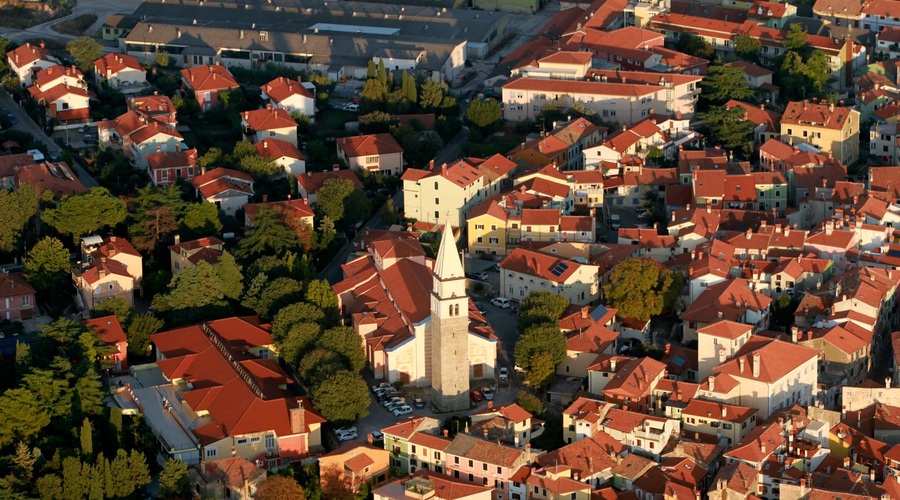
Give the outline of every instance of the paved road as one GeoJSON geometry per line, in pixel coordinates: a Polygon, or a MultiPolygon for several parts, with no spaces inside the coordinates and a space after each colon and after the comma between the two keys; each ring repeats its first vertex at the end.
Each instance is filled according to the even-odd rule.
{"type": "MultiPolygon", "coordinates": [[[[44,143],[50,156],[57,157],[61,154],[62,150],[31,118],[12,98],[5,90],[0,89],[0,107],[14,114],[18,121],[12,128],[20,131],[29,133],[38,140],[44,143]]],[[[90,188],[98,186],[96,181],[89,173],[75,162],[72,167],[81,182],[85,187],[90,188]]]]}
{"type": "Polygon", "coordinates": [[[56,24],[83,14],[96,14],[98,19],[84,34],[90,36],[100,29],[107,17],[113,14],[132,14],[142,2],[142,0],[78,0],[77,5],[69,15],[34,26],[26,30],[22,30],[7,28],[0,28],[0,35],[19,43],[23,43],[28,40],[35,39],[56,39],[62,41],[67,41],[76,37],[55,32],[51,27],[56,24]]]}

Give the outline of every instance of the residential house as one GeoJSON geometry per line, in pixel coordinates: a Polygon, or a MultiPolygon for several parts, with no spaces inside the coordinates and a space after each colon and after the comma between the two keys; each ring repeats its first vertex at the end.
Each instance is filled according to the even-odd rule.
{"type": "Polygon", "coordinates": [[[580,170],[578,171],[572,171],[570,175],[573,186],[575,199],[575,206],[578,208],[602,208],[604,203],[604,181],[602,171],[580,170]]]}
{"type": "Polygon", "coordinates": [[[77,290],[76,302],[83,311],[89,311],[105,300],[117,297],[122,297],[128,302],[129,306],[133,306],[133,297],[136,286],[136,281],[123,264],[115,260],[104,257],[94,260],[88,268],[80,273],[73,273],[73,280],[77,290]]]}
{"type": "Polygon", "coordinates": [[[155,153],[177,153],[187,150],[181,135],[174,127],[162,124],[154,120],[150,120],[129,135],[130,146],[125,154],[130,158],[138,169],[148,169],[148,156],[155,153]]]}
{"type": "Polygon", "coordinates": [[[543,431],[543,423],[533,418],[532,414],[515,403],[503,406],[495,406],[493,401],[488,401],[484,409],[471,414],[471,421],[470,434],[475,435],[481,435],[490,440],[519,448],[523,448],[530,443],[532,439],[539,436],[543,431]]]}
{"type": "Polygon", "coordinates": [[[217,264],[221,259],[224,249],[224,242],[216,237],[208,237],[182,242],[179,235],[175,235],[175,244],[169,247],[170,252],[171,272],[173,276],[188,268],[196,266],[200,261],[204,261],[210,264],[217,264]]]}
{"type": "Polygon", "coordinates": [[[468,252],[476,254],[506,255],[508,251],[508,213],[495,198],[491,198],[472,208],[467,215],[468,252]]]}
{"type": "Polygon", "coordinates": [[[321,187],[330,179],[344,179],[349,181],[361,190],[364,188],[363,184],[352,170],[340,170],[336,164],[332,171],[314,172],[308,171],[303,174],[297,174],[296,177],[298,185],[298,196],[308,200],[311,207],[316,204],[316,194],[321,187]]]}
{"type": "Polygon", "coordinates": [[[756,106],[740,101],[734,100],[730,100],[724,104],[727,109],[738,107],[744,110],[744,120],[751,122],[754,126],[754,139],[755,143],[760,145],[771,139],[780,137],[780,124],[781,116],[779,113],[766,109],[764,104],[756,106]]]}
{"type": "Polygon", "coordinates": [[[718,365],[737,354],[750,338],[754,329],[753,325],[722,319],[696,330],[698,345],[698,376],[700,380],[706,379],[718,365]]]}
{"type": "Polygon", "coordinates": [[[353,170],[366,170],[373,173],[379,173],[386,176],[396,176],[402,174],[404,168],[403,149],[390,134],[383,133],[340,138],[336,140],[338,157],[353,170]]]}
{"type": "Polygon", "coordinates": [[[261,98],[275,107],[283,109],[292,115],[297,113],[305,117],[310,123],[314,122],[315,114],[315,87],[310,89],[298,79],[294,80],[283,77],[278,77],[262,86],[261,98]]]}
{"type": "Polygon", "coordinates": [[[319,457],[320,483],[323,491],[327,491],[328,486],[327,481],[339,480],[341,484],[332,487],[348,487],[355,492],[359,492],[362,485],[367,483],[376,484],[383,482],[389,477],[389,464],[390,450],[354,441],[342,445],[336,449],[319,457]]]}
{"type": "Polygon", "coordinates": [[[490,190],[488,180],[484,174],[476,167],[463,159],[451,165],[444,164],[439,167],[431,166],[430,170],[408,169],[401,178],[403,182],[404,215],[408,217],[435,224],[449,223],[457,227],[464,227],[469,212],[486,198],[490,190]]]}
{"type": "Polygon", "coordinates": [[[434,500],[492,500],[494,489],[490,486],[476,485],[461,479],[423,469],[414,475],[405,477],[379,487],[373,491],[373,500],[407,500],[425,495],[434,500]]]}
{"type": "Polygon", "coordinates": [[[126,335],[118,319],[115,315],[96,318],[85,321],[85,325],[96,334],[99,340],[109,351],[103,355],[100,361],[101,368],[116,373],[122,373],[128,370],[127,350],[128,344],[126,335]]]}
{"type": "Polygon", "coordinates": [[[234,457],[217,460],[206,461],[199,467],[189,469],[193,489],[206,498],[227,498],[239,500],[251,500],[255,497],[257,489],[266,480],[267,476],[265,469],[253,462],[243,457],[234,457]]]}
{"type": "Polygon", "coordinates": [[[734,499],[745,499],[755,495],[759,491],[758,472],[755,468],[741,461],[733,461],[724,465],[718,472],[713,482],[713,486],[717,499],[721,494],[721,498],[734,499]]]}
{"type": "Polygon", "coordinates": [[[605,418],[599,427],[614,439],[628,446],[632,453],[644,455],[657,460],[672,438],[676,438],[680,431],[680,421],[647,415],[638,412],[621,409],[611,409],[607,413],[605,418]]]}
{"type": "Polygon", "coordinates": [[[148,175],[154,186],[167,186],[175,183],[178,179],[182,179],[186,181],[192,181],[199,172],[200,168],[197,163],[198,157],[197,149],[190,149],[176,152],[167,152],[151,153],[146,155],[145,160],[148,175]]]}
{"type": "Polygon", "coordinates": [[[142,96],[132,96],[126,97],[126,105],[129,110],[133,110],[138,116],[143,116],[146,120],[153,120],[174,127],[177,123],[176,117],[177,113],[176,109],[170,98],[164,95],[160,96],[156,90],[152,95],[142,96]]]}
{"type": "Polygon", "coordinates": [[[558,466],[565,466],[572,469],[573,477],[576,473],[579,480],[590,485],[594,490],[612,483],[612,470],[627,452],[627,448],[625,444],[613,438],[605,432],[599,430],[591,435],[569,443],[562,447],[544,454],[537,458],[537,463],[543,467],[558,466]]]}
{"type": "Polygon", "coordinates": [[[293,143],[273,138],[266,138],[255,144],[256,150],[256,154],[267,159],[282,168],[288,176],[294,176],[306,174],[306,158],[297,148],[293,143]]]}
{"type": "Polygon", "coordinates": [[[777,267],[772,271],[770,289],[777,295],[788,293],[799,294],[808,290],[812,290],[829,280],[834,273],[833,261],[829,259],[819,259],[800,256],[796,258],[783,258],[779,259],[777,267]]]}
{"type": "Polygon", "coordinates": [[[631,453],[621,459],[612,469],[613,477],[613,485],[615,489],[612,498],[619,498],[619,492],[625,492],[626,498],[638,498],[633,491],[634,482],[641,477],[657,463],[641,454],[631,453]],[[632,497],[626,495],[631,492],[632,497]]]}
{"type": "Polygon", "coordinates": [[[850,108],[831,104],[819,104],[806,101],[795,101],[788,104],[782,117],[781,126],[782,140],[787,140],[794,144],[810,144],[824,153],[833,155],[836,160],[845,165],[853,164],[859,157],[859,112],[850,108]]]}
{"type": "MultiPolygon", "coordinates": [[[[665,376],[665,365],[660,362],[648,357],[627,360],[618,363],[612,376],[599,393],[603,395],[605,401],[616,404],[625,409],[639,412],[652,411],[653,403],[651,395],[655,387],[665,376]]],[[[589,391],[593,393],[599,383],[594,386],[589,385],[589,391]]]]}
{"type": "Polygon", "coordinates": [[[55,87],[60,85],[73,87],[77,87],[87,90],[87,84],[83,74],[76,66],[71,66],[55,65],[37,72],[34,76],[34,85],[28,90],[33,93],[38,92],[46,92],[55,87]]]}
{"type": "Polygon", "coordinates": [[[743,406],[731,405],[722,402],[706,401],[696,398],[688,403],[681,413],[682,429],[687,434],[698,432],[705,435],[714,436],[718,439],[726,439],[728,444],[737,443],[749,433],[756,425],[756,419],[757,409],[743,406]]]}
{"type": "Polygon", "coordinates": [[[740,68],[746,78],[748,83],[751,88],[761,88],[764,84],[772,85],[773,81],[772,82],[773,71],[747,61],[741,60],[737,60],[725,63],[725,66],[730,67],[735,67],[740,68]]]}
{"type": "Polygon", "coordinates": [[[828,447],[832,456],[844,460],[847,469],[854,469],[859,468],[870,473],[873,481],[883,481],[885,477],[885,464],[889,463],[885,456],[891,446],[870,436],[864,434],[858,430],[843,423],[839,423],[830,430],[828,447]]]}
{"type": "Polygon", "coordinates": [[[612,133],[597,146],[584,150],[585,167],[589,169],[598,169],[605,162],[619,164],[626,156],[636,156],[645,160],[649,158],[657,161],[665,159],[672,160],[678,155],[679,147],[696,141],[699,136],[690,128],[689,120],[670,116],[653,115],[629,126],[624,124],[620,130],[612,133]]]}
{"type": "Polygon", "coordinates": [[[34,288],[28,282],[23,273],[15,272],[11,273],[4,271],[0,276],[0,317],[7,320],[16,321],[33,319],[35,315],[36,300],[34,288]]]}
{"type": "MultiPolygon", "coordinates": [[[[811,404],[814,400],[817,379],[819,350],[778,340],[753,335],[744,345],[736,355],[717,366],[713,371],[716,381],[724,374],[737,381],[738,396],[737,400],[715,397],[711,398],[724,402],[746,406],[759,410],[758,418],[766,419],[778,409],[795,404],[811,404]]],[[[709,381],[710,388],[714,376],[710,374],[709,381]]]]}
{"type": "Polygon", "coordinates": [[[895,164],[900,163],[900,148],[898,148],[898,139],[900,139],[900,124],[896,123],[876,123],[871,124],[869,132],[869,152],[870,156],[875,157],[889,164],[895,164]]]}
{"type": "Polygon", "coordinates": [[[595,301],[600,297],[598,267],[590,264],[583,264],[577,261],[563,259],[550,255],[519,248],[514,250],[499,264],[500,272],[500,296],[521,301],[533,291],[554,290],[559,294],[565,296],[571,304],[584,305],[595,301]]]}
{"type": "Polygon", "coordinates": [[[769,309],[772,299],[755,290],[749,288],[747,280],[740,278],[733,278],[707,287],[684,312],[681,317],[685,321],[684,334],[684,339],[697,339],[697,330],[722,319],[753,325],[755,331],[759,331],[768,327],[769,315],[769,309]]]}
{"type": "Polygon", "coordinates": [[[662,463],[650,469],[640,477],[633,482],[633,490],[638,497],[648,500],[664,500],[668,498],[694,498],[701,495],[699,485],[706,477],[706,470],[700,467],[689,458],[670,458],[662,461],[662,463]]]}
{"type": "Polygon", "coordinates": [[[54,119],[62,123],[83,122],[90,119],[89,94],[85,88],[64,84],[60,84],[43,91],[35,85],[28,88],[29,92],[36,102],[46,108],[46,115],[48,119],[54,119]]]}
{"type": "Polygon", "coordinates": [[[592,54],[588,52],[572,51],[557,51],[519,67],[513,68],[511,72],[512,76],[520,75],[533,78],[546,78],[576,80],[584,78],[587,72],[591,68],[592,54]]]}
{"type": "Polygon", "coordinates": [[[297,124],[293,119],[284,109],[269,106],[265,109],[245,111],[241,114],[241,126],[245,136],[254,143],[258,143],[268,138],[275,139],[290,143],[295,147],[297,146],[297,124]]]}
{"type": "Polygon", "coordinates": [[[798,344],[818,350],[822,353],[819,360],[819,382],[825,382],[828,375],[834,378],[834,382],[843,385],[857,386],[867,379],[871,365],[872,335],[861,337],[838,325],[827,328],[819,328],[801,332],[796,326],[792,328],[792,335],[796,337],[798,344]]]}
{"type": "Polygon", "coordinates": [[[253,194],[253,178],[247,173],[226,168],[217,168],[203,173],[195,178],[191,182],[201,200],[205,202],[215,203],[219,209],[228,215],[234,215],[236,211],[246,205],[253,194]]]}
{"type": "Polygon", "coordinates": [[[125,92],[140,92],[146,85],[146,70],[136,58],[126,54],[109,53],[93,62],[95,83],[99,89],[104,81],[111,88],[125,92]]]}
{"type": "Polygon", "coordinates": [[[592,498],[592,486],[583,482],[581,477],[575,473],[567,466],[549,466],[538,468],[523,467],[515,476],[516,482],[522,483],[524,490],[528,492],[529,498],[544,500],[563,498],[575,500],[588,500],[592,498]],[[527,473],[527,477],[521,477],[527,473]]]}
{"type": "Polygon", "coordinates": [[[447,456],[447,474],[480,486],[493,486],[495,494],[503,494],[510,490],[510,484],[514,474],[523,466],[533,461],[536,456],[530,450],[530,445],[523,450],[468,435],[460,432],[455,436],[445,452],[447,456]]]}
{"type": "Polygon", "coordinates": [[[613,354],[620,334],[603,324],[598,323],[582,330],[570,332],[566,335],[566,358],[557,368],[557,373],[561,376],[586,378],[590,367],[595,363],[598,354],[613,354]]]}
{"type": "Polygon", "coordinates": [[[60,64],[60,61],[53,56],[43,43],[36,45],[26,42],[26,43],[6,53],[7,62],[12,70],[17,76],[23,87],[28,87],[32,85],[34,75],[41,70],[60,64]]]}
{"type": "Polygon", "coordinates": [[[735,254],[733,246],[719,239],[714,239],[710,242],[699,245],[690,252],[691,261],[688,267],[689,291],[689,300],[692,304],[707,287],[727,280],[730,276],[731,262],[735,254]]]}
{"type": "Polygon", "coordinates": [[[541,208],[559,209],[565,214],[570,213],[574,205],[574,194],[568,177],[557,169],[555,165],[551,163],[535,172],[522,172],[514,181],[517,190],[523,195],[530,194],[542,199],[541,208]],[[546,200],[546,205],[542,202],[546,200]]]}
{"type": "Polygon", "coordinates": [[[184,88],[193,92],[196,99],[204,111],[217,106],[221,103],[220,94],[240,87],[226,67],[218,64],[214,65],[210,64],[205,66],[198,66],[182,69],[180,73],[184,88]]]}
{"type": "MultiPolygon", "coordinates": [[[[122,264],[126,270],[135,280],[135,288],[139,289],[143,274],[143,257],[126,238],[111,236],[102,240],[98,245],[90,247],[90,253],[85,253],[85,265],[102,258],[116,261],[122,264]]],[[[82,243],[83,249],[84,252],[84,243],[82,243]]]]}
{"type": "Polygon", "coordinates": [[[255,318],[232,317],[154,334],[150,339],[156,347],[158,375],[165,383],[130,390],[142,406],[145,420],[160,442],[160,454],[193,465],[223,457],[244,457],[269,470],[276,470],[316,456],[322,452],[322,417],[313,411],[310,400],[295,396],[286,389],[293,382],[274,359],[274,344],[267,326],[263,328],[255,318]]]}
{"type": "Polygon", "coordinates": [[[608,129],[593,124],[584,118],[578,118],[567,123],[554,122],[552,130],[538,138],[524,142],[515,150],[517,155],[532,151],[548,158],[545,164],[554,163],[560,171],[579,170],[584,169],[584,158],[583,151],[594,146],[600,142],[608,129]]]}
{"type": "Polygon", "coordinates": [[[445,472],[446,458],[444,451],[451,442],[442,431],[440,421],[430,417],[413,416],[394,425],[381,429],[384,436],[384,449],[391,452],[390,467],[398,475],[412,474],[418,470],[429,470],[440,473],[445,472]]]}
{"type": "Polygon", "coordinates": [[[749,9],[747,19],[769,28],[786,28],[791,18],[797,15],[797,9],[794,5],[760,0],[756,0],[749,9]]]}
{"type": "Polygon", "coordinates": [[[599,427],[608,411],[618,405],[597,399],[593,399],[581,396],[574,401],[563,411],[563,435],[565,442],[569,444],[591,438],[597,433],[602,432],[599,427]]]}
{"type": "Polygon", "coordinates": [[[64,162],[54,163],[43,162],[34,163],[16,168],[14,175],[14,186],[17,187],[26,184],[32,185],[39,198],[46,191],[50,191],[56,199],[68,195],[83,194],[87,189],[80,181],[74,171],[64,162]]]}

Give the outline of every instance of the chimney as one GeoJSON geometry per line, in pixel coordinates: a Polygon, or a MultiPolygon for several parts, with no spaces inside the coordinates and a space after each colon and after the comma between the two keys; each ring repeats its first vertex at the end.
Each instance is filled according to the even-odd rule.
{"type": "Polygon", "coordinates": [[[849,456],[843,458],[843,466],[845,469],[849,469],[850,467],[851,460],[849,456]]]}
{"type": "Polygon", "coordinates": [[[487,409],[491,410],[493,407],[494,402],[492,401],[488,401],[487,404],[487,409]]]}
{"type": "Polygon", "coordinates": [[[181,235],[178,234],[174,235],[174,241],[175,245],[179,245],[180,243],[180,236],[181,235]]]}
{"type": "Polygon", "coordinates": [[[717,315],[718,319],[723,319],[723,311],[717,311],[717,315]]]}
{"type": "Polygon", "coordinates": [[[761,443],[760,446],[760,451],[765,455],[767,452],[767,447],[765,443],[761,443]]]}
{"type": "Polygon", "coordinates": [[[665,346],[665,354],[669,354],[671,350],[671,343],[666,343],[665,346]]]}
{"type": "Polygon", "coordinates": [[[892,377],[888,376],[885,379],[885,388],[890,389],[892,384],[892,377]]]}
{"type": "Polygon", "coordinates": [[[725,362],[727,358],[727,352],[724,346],[720,346],[720,347],[718,351],[719,358],[718,356],[718,361],[720,364],[725,362]]]}
{"type": "Polygon", "coordinates": [[[738,358],[739,370],[739,371],[742,375],[745,371],[746,363],[745,357],[742,356],[738,358]]]}
{"type": "Polygon", "coordinates": [[[293,434],[298,434],[304,432],[305,426],[305,411],[302,406],[302,402],[298,401],[299,407],[295,408],[291,408],[289,412],[290,416],[291,430],[293,434]]]}
{"type": "Polygon", "coordinates": [[[262,198],[263,203],[268,203],[268,194],[264,194],[263,193],[262,198]]]}
{"type": "Polygon", "coordinates": [[[444,429],[443,431],[443,435],[444,437],[448,437],[449,431],[448,429],[444,429]]]}
{"type": "Polygon", "coordinates": [[[723,419],[727,418],[727,407],[723,404],[721,408],[721,416],[723,419]]]}
{"type": "Polygon", "coordinates": [[[752,355],[752,374],[754,378],[758,378],[760,375],[760,356],[759,352],[754,352],[752,355]]]}
{"type": "Polygon", "coordinates": [[[441,174],[442,176],[446,176],[447,172],[447,168],[448,168],[446,163],[443,163],[441,167],[441,174]]]}
{"type": "Polygon", "coordinates": [[[799,329],[795,326],[794,326],[792,327],[791,328],[791,338],[793,343],[797,343],[799,341],[800,333],[799,329]]]}
{"type": "Polygon", "coordinates": [[[715,376],[713,375],[709,375],[708,379],[709,389],[710,392],[714,392],[715,388],[715,376]]]}
{"type": "Polygon", "coordinates": [[[614,357],[610,359],[610,371],[615,373],[617,365],[617,361],[615,357],[614,357]]]}
{"type": "Polygon", "coordinates": [[[433,171],[434,169],[434,159],[431,159],[429,162],[429,170],[433,171]]]}
{"type": "Polygon", "coordinates": [[[581,309],[581,318],[583,319],[587,319],[589,316],[589,309],[591,309],[587,306],[583,306],[581,309]]]}
{"type": "Polygon", "coordinates": [[[485,428],[483,430],[483,437],[486,441],[488,438],[488,430],[489,429],[485,428]]]}
{"type": "Polygon", "coordinates": [[[336,172],[340,170],[340,164],[335,163],[334,165],[333,163],[333,168],[332,168],[334,172],[336,172]]]}

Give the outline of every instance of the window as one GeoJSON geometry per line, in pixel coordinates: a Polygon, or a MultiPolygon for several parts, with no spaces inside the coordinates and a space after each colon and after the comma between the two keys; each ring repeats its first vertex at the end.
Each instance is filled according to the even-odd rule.
{"type": "Polygon", "coordinates": [[[494,237],[490,238],[489,239],[490,243],[493,244],[498,244],[499,241],[498,238],[492,238],[494,237]]]}
{"type": "Polygon", "coordinates": [[[206,451],[206,456],[207,458],[216,457],[217,455],[217,448],[207,448],[206,451]]]}
{"type": "Polygon", "coordinates": [[[474,463],[473,460],[469,460],[468,462],[468,466],[469,468],[473,468],[474,467],[474,463]]]}
{"type": "Polygon", "coordinates": [[[261,439],[261,438],[257,436],[255,437],[251,437],[250,440],[251,443],[255,443],[260,441],[261,439]]]}
{"type": "Polygon", "coordinates": [[[269,134],[270,137],[274,137],[276,136],[276,132],[272,131],[270,131],[269,134]]]}
{"type": "Polygon", "coordinates": [[[440,218],[439,211],[434,211],[434,216],[435,220],[438,220],[440,218]]]}
{"type": "Polygon", "coordinates": [[[30,297],[29,295],[25,295],[24,297],[23,295],[23,306],[30,306],[30,297]]]}
{"type": "Polygon", "coordinates": [[[369,156],[365,158],[365,160],[366,164],[370,164],[377,163],[378,161],[378,156],[369,156]]]}
{"type": "MultiPolygon", "coordinates": [[[[479,237],[481,236],[477,237],[477,242],[479,243],[483,243],[483,237],[479,237]]],[[[496,238],[491,238],[491,240],[493,240],[496,238]]],[[[493,241],[492,242],[493,244],[493,241]]]]}
{"type": "Polygon", "coordinates": [[[493,224],[492,223],[491,228],[492,231],[497,229],[497,225],[493,224]]]}
{"type": "Polygon", "coordinates": [[[482,230],[484,229],[484,225],[482,224],[476,224],[475,227],[476,230],[482,230]]]}
{"type": "Polygon", "coordinates": [[[268,449],[275,448],[276,445],[275,440],[275,435],[273,434],[267,434],[265,437],[265,447],[268,449]]]}
{"type": "Polygon", "coordinates": [[[416,445],[411,445],[411,453],[415,454],[416,452],[416,445]]]}
{"type": "Polygon", "coordinates": [[[440,452],[435,451],[434,454],[434,459],[436,460],[440,460],[441,456],[440,452]]]}
{"type": "Polygon", "coordinates": [[[455,457],[454,458],[454,462],[455,464],[459,464],[460,463],[459,461],[459,457],[457,456],[455,457]]]}
{"type": "Polygon", "coordinates": [[[246,444],[248,441],[248,439],[246,438],[240,438],[235,442],[239,445],[246,444]]]}
{"type": "Polygon", "coordinates": [[[434,183],[434,188],[435,190],[439,189],[438,184],[438,183],[436,180],[434,183]]]}
{"type": "Polygon", "coordinates": [[[435,200],[435,205],[439,205],[440,201],[439,203],[439,198],[436,197],[435,200]]]}
{"type": "Polygon", "coordinates": [[[485,462],[483,465],[483,471],[487,471],[488,470],[488,466],[485,462]]]}

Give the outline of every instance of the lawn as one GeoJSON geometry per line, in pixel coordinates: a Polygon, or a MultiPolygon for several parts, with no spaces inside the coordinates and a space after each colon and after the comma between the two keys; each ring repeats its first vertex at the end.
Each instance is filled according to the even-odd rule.
{"type": "Polygon", "coordinates": [[[505,154],[517,147],[524,141],[524,136],[507,133],[503,135],[493,135],[486,140],[481,142],[476,142],[468,141],[465,145],[466,154],[471,156],[482,157],[491,156],[498,153],[505,154]]]}
{"type": "Polygon", "coordinates": [[[58,7],[50,11],[42,10],[46,7],[44,3],[34,3],[18,1],[16,2],[4,2],[4,4],[0,9],[0,27],[20,29],[24,29],[67,15],[71,12],[66,8],[58,7]]]}
{"type": "Polygon", "coordinates": [[[349,111],[334,109],[330,109],[322,112],[317,118],[317,126],[315,128],[322,132],[330,131],[341,132],[345,132],[344,124],[348,122],[353,122],[358,120],[358,114],[349,111]]]}
{"type": "Polygon", "coordinates": [[[83,14],[68,20],[52,25],[53,30],[60,33],[76,36],[81,36],[97,19],[97,15],[93,14],[83,14]]]}

